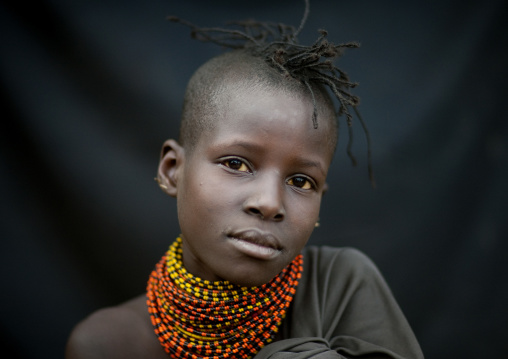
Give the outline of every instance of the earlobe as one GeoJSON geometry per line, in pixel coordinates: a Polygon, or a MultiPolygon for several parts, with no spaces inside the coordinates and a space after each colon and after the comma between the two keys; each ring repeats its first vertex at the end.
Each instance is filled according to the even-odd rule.
{"type": "Polygon", "coordinates": [[[329,186],[327,182],[325,182],[325,185],[324,183],[322,193],[323,195],[328,191],[329,187],[329,186]]]}
{"type": "Polygon", "coordinates": [[[177,141],[171,139],[164,142],[161,151],[161,155],[156,180],[163,191],[173,197],[177,197],[177,187],[178,177],[184,161],[184,151],[183,147],[179,145],[177,141]]]}

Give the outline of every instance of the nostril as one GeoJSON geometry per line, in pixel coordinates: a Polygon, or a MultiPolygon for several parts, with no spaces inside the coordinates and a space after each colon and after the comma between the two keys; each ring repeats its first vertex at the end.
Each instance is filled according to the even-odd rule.
{"type": "Polygon", "coordinates": [[[260,210],[256,208],[252,207],[250,209],[249,207],[249,212],[255,215],[257,215],[261,217],[262,219],[263,217],[263,216],[260,210]]]}
{"type": "MultiPolygon", "coordinates": [[[[247,209],[247,212],[253,215],[257,216],[263,220],[265,219],[265,215],[263,211],[262,210],[255,207],[251,207],[247,209]]],[[[279,213],[274,214],[276,215],[266,217],[266,218],[270,218],[275,221],[282,221],[284,218],[284,213],[279,212],[279,213]]]]}

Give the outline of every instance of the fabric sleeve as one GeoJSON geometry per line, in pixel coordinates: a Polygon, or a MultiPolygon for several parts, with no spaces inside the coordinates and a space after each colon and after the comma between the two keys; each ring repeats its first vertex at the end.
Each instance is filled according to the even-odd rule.
{"type": "Polygon", "coordinates": [[[419,359],[423,357],[420,347],[408,323],[379,271],[369,258],[357,250],[348,248],[310,247],[304,253],[304,273],[290,310],[282,326],[282,339],[268,345],[259,352],[255,359],[312,358],[370,358],[419,359]]]}

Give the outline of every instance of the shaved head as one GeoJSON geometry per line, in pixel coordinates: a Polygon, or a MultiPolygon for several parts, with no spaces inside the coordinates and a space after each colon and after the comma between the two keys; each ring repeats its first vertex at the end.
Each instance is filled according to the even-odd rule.
{"type": "MultiPolygon", "coordinates": [[[[258,91],[269,92],[282,92],[306,101],[312,101],[312,96],[308,88],[300,81],[282,73],[268,64],[264,59],[247,49],[229,52],[213,58],[200,67],[194,74],[189,81],[185,95],[182,116],[179,142],[187,151],[191,152],[203,132],[212,130],[216,122],[220,120],[229,107],[229,101],[236,92],[241,91],[254,92],[258,91]]],[[[324,87],[313,83],[312,87],[316,103],[318,121],[331,125],[327,140],[331,151],[334,151],[337,141],[337,123],[333,102],[324,87]]],[[[308,121],[313,122],[310,116],[308,121]]]]}

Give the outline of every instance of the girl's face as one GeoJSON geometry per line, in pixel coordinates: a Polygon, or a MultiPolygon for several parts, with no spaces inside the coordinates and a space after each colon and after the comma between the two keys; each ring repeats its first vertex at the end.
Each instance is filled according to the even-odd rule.
{"type": "Polygon", "coordinates": [[[179,220],[183,242],[183,259],[185,268],[195,276],[211,281],[226,280],[242,286],[258,286],[268,282],[298,255],[311,235],[317,221],[328,168],[333,154],[328,142],[329,120],[321,116],[318,129],[312,127],[313,104],[309,99],[273,91],[250,91],[242,90],[230,95],[224,115],[217,119],[212,130],[202,135],[192,152],[185,154],[183,150],[177,166],[175,180],[179,220]]]}

